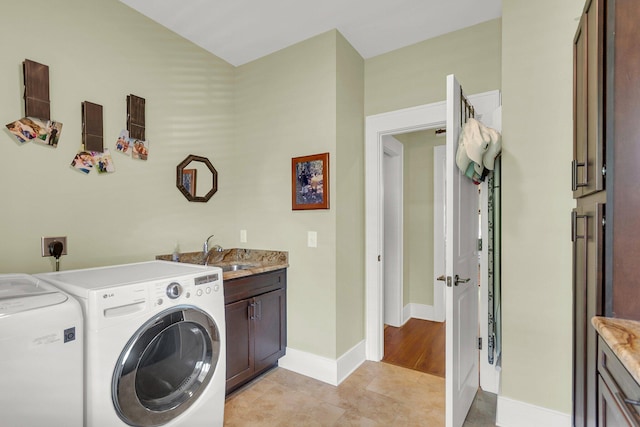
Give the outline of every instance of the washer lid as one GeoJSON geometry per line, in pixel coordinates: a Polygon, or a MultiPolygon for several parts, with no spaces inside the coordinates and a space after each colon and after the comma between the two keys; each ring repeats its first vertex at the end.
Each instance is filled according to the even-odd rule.
{"type": "Polygon", "coordinates": [[[0,317],[3,317],[25,311],[63,303],[68,299],[68,296],[34,277],[24,274],[14,274],[10,275],[0,275],[0,317]]]}

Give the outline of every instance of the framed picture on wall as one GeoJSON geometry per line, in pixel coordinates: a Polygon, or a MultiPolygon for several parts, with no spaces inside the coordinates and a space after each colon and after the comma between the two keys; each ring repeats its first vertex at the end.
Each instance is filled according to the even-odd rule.
{"type": "Polygon", "coordinates": [[[329,153],[324,153],[307,156],[292,158],[292,210],[329,209],[329,153]]]}

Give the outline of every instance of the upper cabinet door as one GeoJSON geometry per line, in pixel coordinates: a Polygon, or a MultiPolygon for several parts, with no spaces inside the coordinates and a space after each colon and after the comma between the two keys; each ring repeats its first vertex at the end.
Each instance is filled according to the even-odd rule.
{"type": "Polygon", "coordinates": [[[572,176],[572,187],[574,198],[582,197],[604,189],[605,167],[605,151],[603,114],[604,108],[603,102],[604,72],[604,0],[593,0],[587,2],[574,41],[574,116],[572,176]]]}

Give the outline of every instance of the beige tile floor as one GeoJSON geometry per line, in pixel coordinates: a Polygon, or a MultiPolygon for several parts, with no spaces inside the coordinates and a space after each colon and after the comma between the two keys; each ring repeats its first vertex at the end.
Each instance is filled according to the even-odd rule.
{"type": "MultiPolygon", "coordinates": [[[[281,368],[276,368],[229,396],[225,405],[225,427],[316,426],[381,426],[444,426],[445,392],[445,379],[385,363],[367,361],[342,383],[336,387],[281,368]]],[[[495,395],[480,392],[464,425],[470,427],[495,426],[495,395]]]]}

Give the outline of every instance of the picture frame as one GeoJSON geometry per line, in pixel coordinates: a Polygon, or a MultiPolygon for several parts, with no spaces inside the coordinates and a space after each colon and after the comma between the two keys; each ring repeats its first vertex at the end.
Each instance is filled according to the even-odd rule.
{"type": "Polygon", "coordinates": [[[183,169],[182,174],[182,183],[184,187],[191,196],[196,197],[196,187],[197,169],[183,169]]]}
{"type": "Polygon", "coordinates": [[[330,195],[329,190],[330,186],[329,175],[329,153],[321,153],[312,155],[292,158],[291,170],[292,188],[292,210],[302,210],[329,209],[329,205],[330,195]]]}

